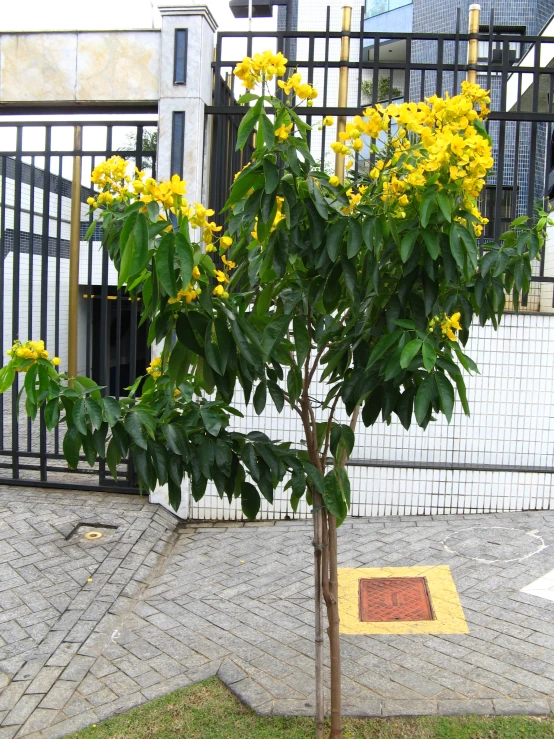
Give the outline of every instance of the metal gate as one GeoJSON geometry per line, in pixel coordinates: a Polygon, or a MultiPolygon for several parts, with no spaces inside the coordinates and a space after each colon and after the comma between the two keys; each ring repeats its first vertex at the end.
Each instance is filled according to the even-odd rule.
{"type": "MultiPolygon", "coordinates": [[[[77,304],[78,374],[91,377],[116,397],[141,374],[150,360],[144,327],[138,328],[140,306],[117,287],[114,269],[105,250],[100,247],[101,234],[97,232],[86,242],[85,234],[92,219],[86,201],[93,193],[89,175],[97,164],[115,153],[125,157],[138,167],[156,175],[156,122],[122,119],[43,122],[38,115],[32,122],[12,122],[7,117],[0,121],[0,278],[0,350],[3,356],[15,339],[43,339],[50,353],[61,358],[60,370],[67,369],[68,347],[69,279],[72,200],[79,220],[79,281],[77,304]],[[80,183],[73,180],[75,158],[79,158],[82,173],[80,183]]],[[[34,422],[15,412],[22,383],[16,381],[11,392],[0,397],[0,483],[137,492],[132,465],[124,460],[118,482],[114,481],[101,459],[93,469],[82,463],[77,470],[69,470],[62,455],[59,430],[48,434],[42,416],[34,422]]]]}

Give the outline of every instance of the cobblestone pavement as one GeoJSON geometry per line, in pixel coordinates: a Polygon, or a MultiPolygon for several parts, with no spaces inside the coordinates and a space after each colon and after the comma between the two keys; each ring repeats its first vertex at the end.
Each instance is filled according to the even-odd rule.
{"type": "MultiPolygon", "coordinates": [[[[260,713],[309,714],[313,712],[313,631],[311,527],[308,522],[181,525],[168,513],[137,497],[0,488],[0,738],[54,739],[186,685],[216,674],[242,699],[260,713]],[[102,540],[83,540],[84,524],[104,528],[102,540]]],[[[450,565],[471,633],[454,635],[342,635],[344,712],[355,715],[405,715],[475,713],[547,713],[554,708],[554,603],[519,590],[554,567],[554,512],[408,518],[350,519],[340,528],[340,567],[450,565]]]]}

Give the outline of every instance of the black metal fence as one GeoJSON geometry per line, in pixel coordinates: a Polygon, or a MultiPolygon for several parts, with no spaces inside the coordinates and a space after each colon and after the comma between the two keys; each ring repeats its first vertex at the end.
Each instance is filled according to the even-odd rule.
{"type": "MultiPolygon", "coordinates": [[[[554,179],[552,159],[554,111],[554,67],[549,65],[554,53],[554,38],[520,35],[521,28],[500,33],[492,10],[476,37],[462,32],[459,8],[454,33],[374,33],[364,31],[364,10],[362,6],[359,27],[348,32],[331,29],[329,7],[325,32],[294,31],[262,32],[222,32],[218,34],[214,63],[214,104],[206,108],[206,116],[213,121],[212,160],[217,158],[217,175],[211,178],[211,202],[216,211],[223,205],[234,175],[247,160],[235,151],[236,135],[231,135],[246,107],[234,103],[245,89],[231,71],[243,56],[270,48],[276,51],[294,50],[294,57],[287,63],[320,91],[313,107],[296,110],[313,129],[307,133],[312,153],[323,169],[333,170],[329,146],[335,138],[334,128],[317,129],[322,117],[328,115],[352,117],[369,105],[402,101],[419,102],[432,95],[456,94],[468,75],[467,48],[470,37],[478,39],[477,83],[491,91],[491,110],[487,126],[492,139],[496,167],[482,195],[481,207],[490,221],[485,232],[486,239],[497,239],[512,219],[525,213],[533,214],[536,202],[554,194],[554,179]],[[349,69],[348,105],[338,106],[339,70],[345,66],[349,69]],[[350,48],[348,61],[340,61],[341,38],[348,37],[350,48]]],[[[554,272],[547,271],[544,258],[533,277],[534,286],[524,302],[530,310],[554,306],[554,295],[548,284],[554,282],[554,272]]],[[[357,155],[351,174],[354,182],[361,167],[367,166],[361,156],[357,155]]]]}
{"type": "MultiPolygon", "coordinates": [[[[94,193],[89,178],[95,165],[114,154],[122,155],[138,168],[156,174],[155,124],[121,120],[112,121],[13,122],[5,117],[0,123],[0,327],[0,351],[3,356],[14,340],[43,339],[50,354],[61,357],[61,369],[67,368],[68,337],[69,251],[73,158],[81,156],[82,174],[80,193],[81,238],[79,268],[79,312],[78,373],[92,378],[117,397],[150,362],[150,351],[146,344],[146,327],[138,327],[140,306],[117,287],[117,281],[106,251],[100,248],[100,235],[97,231],[88,242],[83,239],[92,219],[86,200],[94,193]],[[82,147],[74,149],[74,125],[82,125],[82,147]]],[[[68,470],[62,454],[60,432],[47,433],[42,417],[34,422],[17,415],[18,395],[23,385],[17,379],[11,392],[0,397],[0,481],[11,483],[114,489],[124,492],[136,492],[132,463],[123,462],[118,483],[101,462],[92,469],[82,463],[76,471],[68,470]]]]}

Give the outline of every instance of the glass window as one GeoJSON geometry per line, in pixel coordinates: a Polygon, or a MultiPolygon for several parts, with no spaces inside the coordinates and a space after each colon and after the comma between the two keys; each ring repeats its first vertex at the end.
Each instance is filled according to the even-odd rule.
{"type": "MultiPolygon", "coordinates": [[[[493,26],[493,33],[496,37],[492,41],[486,40],[479,40],[478,45],[478,63],[486,63],[490,62],[493,65],[500,65],[503,61],[503,55],[506,45],[498,36],[504,34],[513,36],[525,34],[525,27],[517,26],[493,26]]],[[[510,41],[507,45],[508,60],[509,64],[513,64],[521,58],[523,50],[523,44],[518,41],[510,41]]],[[[480,26],[480,33],[489,33],[489,26],[480,26]]]]}
{"type": "Polygon", "coordinates": [[[412,4],[412,0],[366,0],[365,11],[365,19],[370,18],[396,9],[408,5],[412,4]]]}

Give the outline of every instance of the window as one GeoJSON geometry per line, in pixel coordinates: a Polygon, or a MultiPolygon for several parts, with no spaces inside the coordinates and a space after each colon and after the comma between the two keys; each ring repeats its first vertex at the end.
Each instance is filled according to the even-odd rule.
{"type": "Polygon", "coordinates": [[[188,29],[175,29],[174,52],[174,84],[186,84],[187,70],[187,55],[188,33],[188,29]]]}
{"type": "MultiPolygon", "coordinates": [[[[478,45],[478,64],[485,64],[491,63],[492,66],[501,66],[503,63],[503,54],[506,47],[506,43],[497,37],[500,35],[506,35],[511,36],[518,35],[523,37],[526,32],[526,26],[493,25],[493,31],[494,37],[492,41],[486,40],[479,40],[478,45]]],[[[510,41],[508,44],[508,64],[514,64],[521,58],[523,51],[523,43],[519,41],[510,41]]],[[[482,34],[488,34],[490,30],[489,25],[481,25],[478,30],[482,34]]]]}
{"type": "Polygon", "coordinates": [[[365,9],[365,18],[367,19],[396,9],[402,7],[412,4],[412,0],[366,0],[365,9]]]}
{"type": "Polygon", "coordinates": [[[486,185],[479,198],[478,206],[484,216],[489,219],[489,223],[485,225],[482,237],[489,240],[496,238],[501,234],[508,229],[513,217],[514,187],[510,185],[501,187],[501,195],[500,222],[497,229],[495,226],[497,193],[497,185],[486,185]]]}
{"type": "Polygon", "coordinates": [[[171,163],[171,175],[178,174],[182,179],[183,175],[184,153],[185,119],[185,112],[173,111],[172,130],[171,163]]]}

